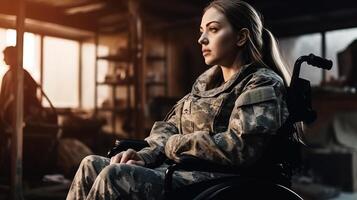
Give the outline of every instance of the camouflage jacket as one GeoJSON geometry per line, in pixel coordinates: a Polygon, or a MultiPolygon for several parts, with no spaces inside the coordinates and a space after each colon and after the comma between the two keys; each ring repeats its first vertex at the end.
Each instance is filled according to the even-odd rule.
{"type": "Polygon", "coordinates": [[[282,78],[268,68],[259,67],[252,64],[243,66],[239,72],[234,75],[231,79],[224,83],[222,80],[222,72],[220,66],[213,66],[201,75],[199,77],[194,84],[191,92],[181,99],[173,108],[166,120],[155,122],[152,128],[150,135],[145,139],[150,146],[139,151],[139,154],[144,160],[147,166],[151,165],[160,164],[165,156],[178,162],[181,155],[190,155],[214,162],[227,165],[241,165],[254,162],[262,152],[267,140],[265,136],[274,135],[288,117],[288,111],[286,101],[286,91],[282,78]]]}

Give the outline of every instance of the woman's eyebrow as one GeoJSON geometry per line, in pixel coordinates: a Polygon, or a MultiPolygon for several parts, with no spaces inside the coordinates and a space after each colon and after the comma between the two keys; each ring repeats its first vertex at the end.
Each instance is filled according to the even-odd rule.
{"type": "MultiPolygon", "coordinates": [[[[211,21],[207,23],[206,26],[207,28],[210,24],[214,23],[218,23],[219,25],[219,22],[217,21],[211,21]]],[[[201,25],[200,28],[201,31],[203,29],[201,25]]]]}

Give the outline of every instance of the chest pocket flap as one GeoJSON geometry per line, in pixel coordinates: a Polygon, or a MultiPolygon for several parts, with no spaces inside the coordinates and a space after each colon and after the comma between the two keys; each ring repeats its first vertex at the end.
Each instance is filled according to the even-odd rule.
{"type": "Polygon", "coordinates": [[[249,90],[243,93],[238,97],[237,102],[237,106],[239,107],[241,106],[255,104],[271,100],[275,100],[277,98],[275,92],[274,88],[270,86],[263,86],[265,87],[261,87],[249,90]]]}

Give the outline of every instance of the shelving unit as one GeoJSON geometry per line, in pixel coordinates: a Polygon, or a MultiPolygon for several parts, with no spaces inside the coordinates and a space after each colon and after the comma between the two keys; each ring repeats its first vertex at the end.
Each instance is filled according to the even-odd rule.
{"type": "MultiPolygon", "coordinates": [[[[98,56],[98,52],[97,54],[95,76],[96,83],[95,84],[95,113],[98,114],[101,112],[105,112],[111,115],[110,123],[111,127],[111,131],[114,135],[118,132],[117,127],[117,121],[119,116],[126,116],[128,121],[132,118],[131,114],[133,110],[131,104],[132,91],[131,88],[134,84],[133,76],[130,72],[130,67],[132,67],[130,56],[125,56],[122,54],[111,55],[105,56],[98,56]],[[109,68],[107,74],[104,81],[98,81],[98,62],[101,60],[105,60],[115,65],[110,66],[115,69],[109,70],[109,68]],[[111,89],[111,93],[110,97],[107,102],[102,104],[103,105],[98,105],[98,88],[101,86],[109,87],[111,89]],[[126,88],[126,98],[123,100],[122,98],[122,105],[120,105],[120,100],[117,96],[117,88],[126,88]],[[123,73],[117,73],[118,69],[123,73]],[[112,74],[108,73],[111,71],[115,72],[112,74]]],[[[98,47],[99,44],[99,37],[96,42],[98,47]]]]}
{"type": "MultiPolygon", "coordinates": [[[[146,92],[146,97],[147,101],[149,101],[156,96],[166,96],[168,92],[167,90],[166,65],[166,59],[164,58],[161,60],[157,60],[154,62],[160,62],[161,68],[161,73],[163,74],[158,74],[158,71],[154,69],[153,69],[151,73],[153,75],[149,77],[147,76],[145,80],[145,85],[147,93],[146,92]],[[157,93],[157,90],[161,90],[161,92],[158,92],[159,94],[155,94],[155,92],[157,93]]],[[[157,68],[157,66],[156,66],[153,68],[157,68]]]]}
{"type": "Polygon", "coordinates": [[[168,50],[167,44],[166,37],[164,37],[160,39],[163,45],[164,45],[163,50],[164,51],[159,54],[153,54],[153,55],[149,53],[145,55],[146,63],[145,67],[146,71],[145,83],[146,95],[146,101],[148,102],[152,100],[154,98],[158,96],[168,96],[168,84],[167,61],[167,48],[168,50]],[[162,92],[157,92],[157,90],[159,90],[162,92]]]}
{"type": "Polygon", "coordinates": [[[159,104],[156,103],[168,96],[168,58],[167,54],[168,50],[168,45],[167,38],[165,33],[158,35],[154,33],[147,31],[150,33],[145,36],[145,48],[144,55],[145,61],[144,70],[145,74],[144,78],[145,98],[145,121],[144,128],[147,135],[150,131],[154,122],[158,120],[157,115],[158,109],[157,111],[155,107],[159,104]]]}
{"type": "Polygon", "coordinates": [[[144,109],[145,99],[143,94],[145,93],[144,79],[143,34],[142,20],[140,14],[140,2],[133,0],[129,0],[127,6],[127,17],[124,21],[120,21],[113,29],[109,34],[122,37],[126,44],[124,45],[110,44],[111,48],[108,55],[98,55],[98,47],[101,43],[99,40],[101,35],[109,33],[105,28],[102,31],[98,30],[96,36],[96,54],[95,77],[95,114],[105,113],[109,114],[108,121],[110,121],[111,131],[114,135],[120,135],[127,138],[141,138],[144,131],[144,109]],[[110,62],[110,67],[104,80],[98,80],[98,61],[103,60],[110,62]],[[98,87],[106,87],[112,91],[107,100],[102,106],[98,100],[98,87]],[[115,27],[122,27],[119,31],[115,27]],[[120,124],[121,130],[116,126],[120,124]],[[119,96],[118,90],[122,92],[119,96]],[[120,96],[123,98],[118,98],[120,96]]]}
{"type": "Polygon", "coordinates": [[[113,46],[108,55],[98,55],[98,46],[101,42],[99,40],[102,32],[98,31],[96,38],[96,55],[95,78],[95,112],[98,116],[101,113],[107,113],[112,133],[120,135],[123,129],[118,128],[118,125],[126,126],[125,137],[142,139],[147,133],[147,128],[148,114],[146,109],[149,103],[157,97],[166,97],[168,93],[167,52],[168,47],[166,36],[158,36],[154,34],[145,34],[148,30],[142,24],[142,20],[140,14],[140,2],[132,0],[128,2],[128,17],[125,22],[121,21],[121,24],[117,27],[123,27],[120,32],[121,36],[125,35],[126,45],[113,46]],[[109,61],[112,70],[108,70],[108,78],[101,80],[98,79],[98,62],[101,60],[109,61]],[[98,102],[98,88],[106,87],[112,90],[107,103],[101,106],[102,102],[98,102]],[[118,90],[121,90],[121,96],[125,95],[124,99],[118,99],[118,90]],[[153,45],[147,45],[152,41],[158,42],[153,45]],[[118,67],[122,72],[116,73],[118,67]],[[156,47],[159,43],[159,49],[156,47]],[[116,123],[119,119],[120,123],[116,123]]]}

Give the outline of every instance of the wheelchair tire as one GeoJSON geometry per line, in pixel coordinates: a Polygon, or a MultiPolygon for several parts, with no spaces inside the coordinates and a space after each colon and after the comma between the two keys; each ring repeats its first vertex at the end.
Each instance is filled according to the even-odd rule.
{"type": "Polygon", "coordinates": [[[226,182],[215,185],[207,189],[194,198],[194,200],[231,200],[235,199],[244,200],[250,200],[273,199],[296,200],[304,200],[300,196],[288,188],[281,185],[260,181],[252,180],[250,181],[242,181],[226,182]]]}

